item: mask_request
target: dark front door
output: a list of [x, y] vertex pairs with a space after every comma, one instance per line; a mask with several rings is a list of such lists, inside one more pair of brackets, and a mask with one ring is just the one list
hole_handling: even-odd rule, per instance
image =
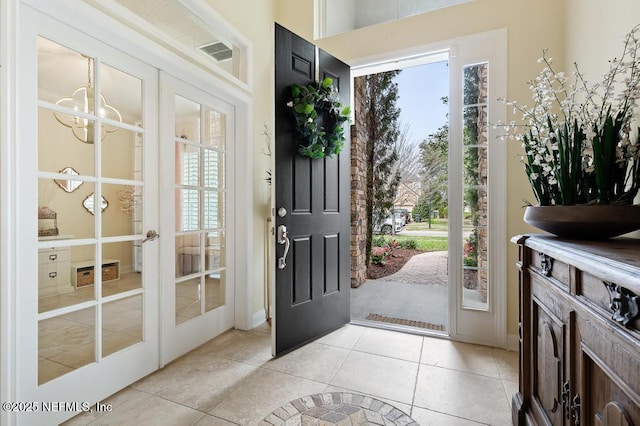
[[286, 227], [290, 247], [283, 266], [279, 260], [284, 254], [286, 244], [276, 244], [275, 325], [275, 354], [279, 355], [341, 326], [350, 321], [350, 147], [348, 130], [343, 151], [333, 158], [311, 159], [298, 154], [300, 140], [295, 132], [295, 122], [287, 103], [291, 98], [290, 84], [307, 85], [330, 76], [340, 95], [340, 103], [349, 105], [350, 67], [321, 50], [317, 55], [315, 46], [276, 24], [275, 39], [275, 128], [276, 241], [281, 240], [282, 226]]

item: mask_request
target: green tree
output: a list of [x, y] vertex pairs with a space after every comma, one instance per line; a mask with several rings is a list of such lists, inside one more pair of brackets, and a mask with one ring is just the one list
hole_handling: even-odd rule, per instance
[[383, 220], [389, 213], [395, 199], [400, 178], [400, 173], [394, 169], [394, 165], [397, 160], [396, 142], [400, 134], [398, 122], [400, 111], [396, 104], [398, 97], [398, 87], [393, 78], [400, 72], [399, 70], [357, 77], [362, 80], [361, 93], [356, 94], [362, 97], [363, 105], [362, 112], [364, 125], [363, 134], [366, 140], [365, 152], [367, 163], [367, 226], [366, 263], [370, 261], [374, 220], [378, 222]]
[[[449, 129], [447, 123], [442, 126], [434, 133], [429, 135], [420, 145], [422, 161], [422, 178], [421, 195], [418, 203], [421, 209], [425, 210], [428, 216], [423, 216], [425, 219], [430, 218], [433, 211], [437, 210], [444, 215], [448, 208], [448, 147]], [[444, 104], [448, 104], [448, 98], [445, 97], [441, 99]]]

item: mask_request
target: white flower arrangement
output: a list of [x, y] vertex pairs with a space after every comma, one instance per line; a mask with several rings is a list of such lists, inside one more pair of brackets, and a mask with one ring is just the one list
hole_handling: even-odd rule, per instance
[[593, 83], [586, 80], [575, 63], [572, 82], [561, 72], [555, 72], [552, 66], [553, 61], [544, 52], [538, 62], [544, 64], [541, 72], [530, 84], [534, 106], [520, 105], [513, 101], [504, 101], [513, 108], [514, 114], [521, 114], [521, 122], [499, 123], [508, 137], [522, 142], [525, 154], [522, 158], [526, 172], [539, 205], [610, 204], [632, 204], [640, 188], [640, 127], [633, 140], [631, 136], [631, 126], [634, 119], [634, 112], [640, 93], [640, 24], [626, 35], [622, 57], [611, 59], [609, 69], [601, 82]]

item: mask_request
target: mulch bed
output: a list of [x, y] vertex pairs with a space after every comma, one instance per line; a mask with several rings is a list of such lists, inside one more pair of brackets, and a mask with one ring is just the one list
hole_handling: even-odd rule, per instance
[[425, 252], [420, 250], [407, 249], [398, 247], [400, 248], [395, 249], [393, 254], [385, 259], [385, 265], [378, 265], [370, 264], [367, 269], [367, 278], [372, 279], [377, 279], [385, 277], [399, 271], [410, 258], [417, 254]]

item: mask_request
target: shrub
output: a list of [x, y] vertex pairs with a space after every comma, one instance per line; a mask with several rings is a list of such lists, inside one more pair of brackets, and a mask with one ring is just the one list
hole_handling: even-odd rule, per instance
[[387, 241], [385, 237], [381, 235], [377, 236], [374, 236], [372, 239], [372, 247], [383, 247], [387, 245]]
[[417, 249], [417, 244], [416, 240], [412, 239], [407, 239], [409, 240], [404, 240], [399, 243], [399, 246], [406, 249], [413, 249], [413, 250]]
[[372, 249], [371, 260], [374, 265], [376, 265], [380, 266], [384, 265], [384, 261], [390, 254], [388, 246], [384, 246], [386, 247], [373, 247]]

